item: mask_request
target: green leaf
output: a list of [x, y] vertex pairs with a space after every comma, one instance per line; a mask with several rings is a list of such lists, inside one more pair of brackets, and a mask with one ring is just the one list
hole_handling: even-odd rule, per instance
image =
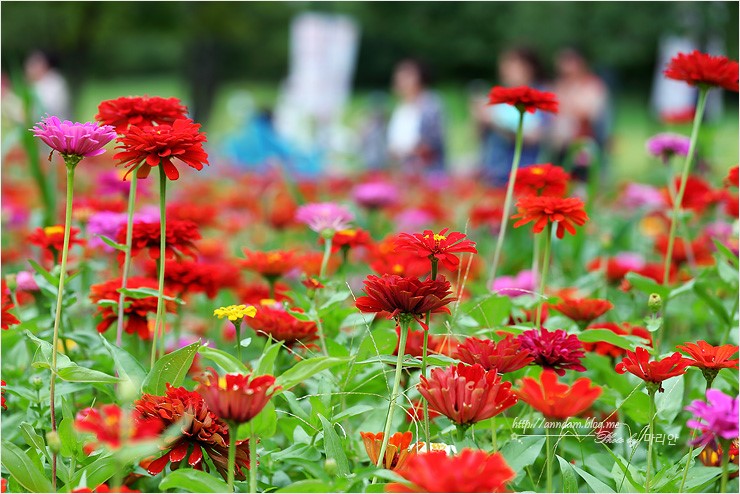
[[2, 451], [1, 460], [2, 464], [16, 481], [27, 490], [31, 492], [52, 492], [52, 486], [44, 471], [39, 468], [22, 449], [12, 443], [3, 441], [2, 446]]
[[106, 338], [101, 334], [99, 334], [101, 341], [113, 358], [115, 367], [121, 379], [130, 381], [134, 386], [136, 390], [139, 390], [147, 375], [146, 371], [139, 361], [125, 350], [108, 342]]
[[27, 259], [28, 262], [35, 271], [39, 274], [50, 284], [54, 287], [58, 287], [59, 279], [51, 274], [51, 273], [41, 266], [35, 261], [31, 259]]
[[639, 337], [618, 335], [611, 331], [603, 329], [588, 329], [577, 335], [580, 341], [589, 343], [604, 342], [633, 351], [639, 345], [645, 345], [645, 340]]
[[125, 252], [127, 248], [126, 244], [121, 244], [116, 242], [112, 239], [104, 235], [100, 234], [96, 234], [105, 244], [117, 250], [123, 251]]
[[171, 489], [182, 489], [187, 492], [196, 492], [210, 493], [229, 492], [228, 485], [222, 479], [203, 471], [190, 468], [180, 468], [170, 473], [163, 479], [159, 485], [160, 491], [165, 491]]
[[335, 293], [327, 300], [320, 306], [319, 310], [324, 310], [336, 304], [343, 302], [350, 296], [350, 292], [347, 290], [342, 290]]
[[700, 281], [696, 282], [693, 287], [694, 291], [720, 319], [722, 319], [723, 323], [727, 325], [731, 324], [730, 315], [718, 297], [710, 292], [710, 282], [701, 279]]
[[657, 415], [656, 419], [663, 423], [672, 423], [676, 417], [683, 409], [684, 383], [684, 376], [680, 375], [663, 381], [664, 393], [656, 393], [655, 402]]
[[254, 433], [259, 437], [263, 438], [272, 437], [277, 432], [277, 414], [273, 402], [269, 401], [265, 406], [262, 411], [249, 422], [240, 425], [237, 432], [237, 436], [239, 440], [249, 437], [250, 431], [250, 424], [254, 429]]
[[488, 328], [500, 326], [504, 321], [508, 319], [511, 308], [511, 301], [508, 297], [496, 295], [491, 295], [475, 305], [469, 310], [468, 315], [477, 321], [481, 327], [488, 327]]
[[216, 363], [227, 373], [234, 373], [245, 374], [249, 373], [249, 369], [235, 357], [224, 351], [208, 347], [207, 345], [203, 345], [198, 349], [198, 353], [204, 358], [208, 359]]
[[86, 486], [97, 486], [106, 482], [121, 468], [110, 455], [106, 455], [97, 459], [90, 464], [76, 472], [69, 483], [76, 488], [81, 484], [84, 475]]
[[539, 456], [542, 449], [546, 441], [546, 437], [534, 436], [519, 436], [521, 437], [511, 438], [501, 449], [501, 453], [507, 461], [509, 465], [515, 472], [519, 473], [527, 466], [535, 462]]
[[740, 268], [740, 260], [730, 249], [717, 239], [713, 239], [713, 241], [718, 253], [728, 261], [736, 270]]
[[311, 377], [319, 372], [343, 363], [347, 362], [350, 358], [328, 357], [315, 357], [300, 361], [281, 375], [276, 380], [276, 384], [282, 386], [283, 389], [287, 390]]
[[[637, 289], [648, 295], [652, 293], [658, 293], [664, 301], [668, 300], [670, 292], [669, 288], [658, 283], [651, 279], [633, 272], [628, 272], [625, 278], [632, 286]], [[645, 304], [647, 304], [647, 300], [645, 300]]]
[[321, 480], [315, 479], [305, 479], [291, 484], [276, 491], [278, 493], [323, 493], [334, 492], [335, 490], [332, 486]]
[[349, 475], [349, 466], [347, 457], [342, 446], [342, 443], [334, 428], [333, 424], [328, 421], [322, 414], [318, 415], [323, 427], [324, 437], [324, 446], [327, 459], [334, 459], [337, 464], [337, 471], [339, 475], [344, 476]]
[[571, 465], [575, 471], [589, 485], [594, 492], [603, 493], [614, 493], [615, 491], [610, 487], [606, 484], [592, 475], [586, 472], [580, 468], [574, 465]]
[[23, 436], [27, 444], [48, 458], [50, 458], [46, 446], [44, 439], [39, 435], [29, 423], [23, 422], [20, 426], [21, 435]]
[[[116, 292], [123, 293], [125, 297], [136, 299], [140, 299], [159, 296], [159, 291], [156, 289], [144, 287], [139, 288], [119, 288]], [[185, 303], [181, 298], [164, 295], [163, 298], [165, 300], [172, 301], [183, 306]]]
[[557, 458], [560, 465], [562, 479], [563, 481], [563, 492], [570, 493], [578, 493], [578, 484], [576, 475], [572, 464], [567, 461], [563, 458], [556, 454], [556, 458]]
[[[120, 381], [119, 379], [99, 371], [82, 367], [73, 362], [65, 354], [57, 353], [57, 374], [61, 379], [71, 382], [106, 383], [116, 383]], [[38, 346], [38, 350], [34, 360], [33, 366], [39, 368], [47, 368], [51, 369], [52, 355], [52, 345], [49, 343], [38, 338], [27, 330], [25, 335]]]
[[61, 444], [60, 454], [64, 457], [74, 457], [79, 447], [73, 424], [73, 420], [69, 418], [65, 418], [58, 424], [58, 432]]
[[268, 338], [266, 347], [263, 351], [262, 355], [255, 369], [255, 375], [274, 374], [274, 363], [282, 346], [281, 342], [270, 343], [271, 339]]
[[193, 362], [194, 357], [201, 345], [200, 339], [194, 343], [168, 354], [157, 360], [154, 366], [145, 379], [142, 385], [142, 392], [160, 396], [164, 395], [166, 391], [166, 384], [168, 383], [175, 387], [180, 386]]

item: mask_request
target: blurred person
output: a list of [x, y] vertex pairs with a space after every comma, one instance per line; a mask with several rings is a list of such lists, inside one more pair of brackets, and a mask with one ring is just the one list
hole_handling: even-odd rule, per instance
[[368, 100], [369, 111], [362, 124], [360, 131], [360, 147], [359, 152], [366, 169], [373, 170], [381, 169], [387, 165], [387, 141], [386, 130], [388, 122], [388, 97], [387, 93], [377, 91], [370, 94]]
[[[472, 105], [472, 113], [477, 124], [482, 143], [481, 158], [483, 176], [494, 185], [503, 186], [508, 180], [514, 154], [515, 140], [519, 119], [519, 111], [511, 105], [498, 105], [488, 106], [486, 98], [476, 98]], [[539, 58], [535, 52], [525, 47], [516, 47], [503, 51], [498, 60], [498, 68], [500, 84], [507, 87], [527, 86], [540, 90], [545, 90], [543, 69]], [[550, 118], [542, 112], [528, 114], [524, 120], [523, 135], [523, 146], [519, 166], [524, 167], [537, 163]]]
[[[608, 88], [602, 79], [592, 72], [583, 54], [573, 47], [562, 49], [556, 56], [556, 65], [557, 77], [554, 84], [554, 89], [559, 101], [559, 112], [554, 118], [552, 128], [552, 137], [557, 163], [564, 164], [576, 147], [580, 148], [586, 142], [594, 142], [599, 152], [606, 145], [609, 121], [608, 114]], [[583, 180], [587, 175], [588, 162], [574, 158], [573, 176]]]
[[404, 172], [445, 171], [445, 152], [442, 104], [438, 97], [428, 89], [430, 78], [426, 66], [416, 59], [405, 59], [398, 63], [393, 73], [393, 88], [400, 101], [391, 114], [387, 132], [388, 151], [393, 162], [398, 163]]
[[70, 104], [70, 95], [66, 80], [62, 74], [57, 70], [55, 61], [48, 55], [40, 51], [34, 51], [25, 61], [24, 68], [26, 77], [31, 86], [37, 105], [36, 116], [41, 117], [47, 114], [56, 116], [63, 120], [71, 119]]

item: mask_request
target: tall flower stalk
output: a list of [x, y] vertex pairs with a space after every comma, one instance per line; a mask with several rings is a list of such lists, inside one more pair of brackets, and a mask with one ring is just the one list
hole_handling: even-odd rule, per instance
[[158, 284], [157, 307], [152, 344], [150, 364], [153, 367], [157, 357], [157, 349], [160, 337], [162, 338], [161, 345], [164, 350], [164, 328], [165, 324], [164, 309], [164, 288], [166, 248], [166, 190], [167, 178], [165, 174], [164, 167], [160, 166], [159, 180], [160, 198], [159, 196], [160, 216], [160, 254], [158, 262]]
[[122, 344], [122, 337], [124, 325], [124, 312], [125, 296], [123, 292], [127, 287], [131, 261], [131, 248], [133, 233], [133, 220], [137, 188], [137, 174], [134, 170], [131, 180], [128, 202], [126, 230], [126, 240], [124, 254], [124, 261], [122, 270], [121, 291], [119, 298], [116, 338], [116, 345], [120, 347]]
[[539, 329], [541, 327], [542, 315], [545, 297], [545, 293], [546, 281], [549, 269], [551, 253], [552, 235], [552, 224], [548, 223], [545, 234], [544, 247], [541, 272], [540, 277], [539, 294], [541, 298], [537, 307], [535, 328]]
[[394, 377], [393, 387], [391, 392], [386, 420], [383, 432], [384, 434], [376, 466], [381, 469], [390, 437], [394, 409], [399, 394], [399, 390], [407, 339], [408, 334], [411, 330], [411, 319], [409, 319], [406, 330], [401, 329], [400, 333], [398, 353]]

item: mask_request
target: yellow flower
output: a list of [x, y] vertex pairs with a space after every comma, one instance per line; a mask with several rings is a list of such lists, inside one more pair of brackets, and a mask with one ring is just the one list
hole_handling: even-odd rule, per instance
[[242, 305], [229, 305], [231, 306], [221, 307], [214, 310], [214, 315], [220, 319], [227, 317], [230, 321], [234, 321], [242, 319], [245, 317], [254, 317], [256, 313], [256, 309], [252, 306]]

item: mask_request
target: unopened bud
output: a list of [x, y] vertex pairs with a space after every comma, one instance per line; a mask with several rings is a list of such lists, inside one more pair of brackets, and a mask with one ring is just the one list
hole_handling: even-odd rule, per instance
[[40, 390], [44, 385], [43, 380], [38, 376], [32, 376], [30, 380], [31, 385], [35, 388], [33, 389]]
[[56, 454], [60, 453], [61, 447], [61, 442], [59, 434], [55, 431], [49, 431], [46, 435], [47, 444], [51, 451]]
[[662, 304], [663, 304], [661, 296], [655, 293], [651, 293], [649, 297], [648, 302], [648, 307], [651, 311], [651, 312], [655, 313], [659, 312], [662, 308]]
[[139, 397], [139, 393], [137, 388], [133, 382], [129, 379], [121, 381], [119, 385], [117, 394], [120, 399], [121, 403], [130, 403]]
[[337, 462], [334, 458], [329, 458], [325, 461], [324, 465], [324, 469], [327, 474], [332, 477], [336, 475], [337, 471]]
[[6, 284], [8, 289], [12, 291], [15, 291], [17, 287], [16, 274], [7, 274], [5, 278]]

